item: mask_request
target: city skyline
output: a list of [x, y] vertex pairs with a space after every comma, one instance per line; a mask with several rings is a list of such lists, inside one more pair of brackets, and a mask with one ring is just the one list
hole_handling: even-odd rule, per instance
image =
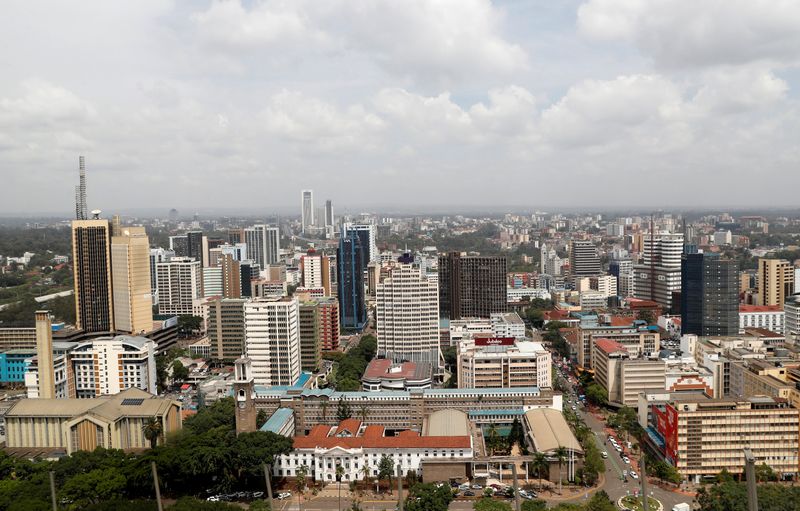
[[[798, 156], [793, 135], [798, 131], [797, 66], [800, 56], [795, 3], [762, 8], [755, 2], [684, 4], [600, 1], [546, 2], [423, 2], [410, 7], [378, 2], [361, 12], [348, 2], [317, 10], [310, 2], [217, 2], [188, 6], [155, 0], [129, 6], [127, 12], [99, 3], [49, 5], [9, 4], [0, 28], [6, 79], [0, 85], [0, 162], [5, 187], [15, 191], [0, 207], [5, 214], [21, 211], [71, 211], [76, 156], [84, 153], [90, 181], [87, 190], [96, 208], [193, 207], [221, 208], [239, 204], [269, 204], [276, 209], [295, 205], [297, 191], [308, 188], [344, 207], [398, 206], [493, 207], [499, 204], [552, 208], [567, 202], [593, 207], [636, 206], [792, 206]], [[754, 178], [782, 184], [765, 193], [750, 184]], [[673, 35], [686, 26], [697, 27], [678, 41]], [[568, 201], [551, 192], [566, 186]], [[599, 185], [616, 193], [596, 194]], [[658, 199], [643, 190], [659, 190]]]

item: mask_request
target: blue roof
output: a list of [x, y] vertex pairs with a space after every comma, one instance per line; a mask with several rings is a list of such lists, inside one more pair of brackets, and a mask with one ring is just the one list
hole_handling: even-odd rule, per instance
[[524, 415], [525, 411], [521, 409], [500, 409], [498, 410], [475, 410], [469, 411], [469, 416], [483, 416], [506, 415]]
[[278, 433], [282, 426], [292, 417], [293, 413], [292, 409], [288, 408], [278, 408], [260, 429], [260, 431]]
[[312, 375], [311, 373], [307, 372], [303, 372], [293, 386], [293, 387], [297, 388], [299, 387], [300, 388], [304, 387], [307, 382], [311, 379]]

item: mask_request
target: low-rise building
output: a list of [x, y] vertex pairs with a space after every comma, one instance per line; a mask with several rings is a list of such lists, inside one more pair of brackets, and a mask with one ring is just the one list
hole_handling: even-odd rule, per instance
[[773, 305], [767, 305], [763, 306], [755, 305], [739, 305], [739, 333], [743, 334], [747, 328], [760, 328], [783, 334], [785, 313], [783, 306]]
[[718, 475], [723, 469], [735, 475], [744, 472], [744, 448], [750, 449], [758, 465], [765, 464], [772, 468], [782, 479], [794, 479], [798, 474], [798, 454], [800, 447], [800, 411], [782, 399], [767, 397], [708, 399], [696, 396], [671, 395], [667, 401], [649, 400], [640, 400], [640, 407], [646, 407], [650, 410], [639, 410], [640, 420], [646, 417], [648, 421], [646, 431], [663, 457], [676, 468], [683, 477], [695, 482]]
[[387, 390], [400, 390], [423, 389], [431, 388], [432, 382], [432, 367], [430, 363], [423, 362], [417, 363], [408, 361], [400, 363], [395, 363], [389, 359], [374, 359], [368, 365], [361, 380], [364, 391], [377, 392]]
[[24, 454], [28, 457], [57, 457], [83, 450], [91, 451], [98, 447], [109, 449], [140, 450], [150, 447], [150, 441], [144, 436], [144, 426], [154, 418], [162, 424], [163, 432], [160, 442], [169, 434], [182, 428], [181, 407], [180, 402], [155, 396], [136, 388], [131, 388], [112, 396], [103, 396], [85, 399], [23, 399], [15, 402], [6, 413], [6, 452]]
[[[565, 469], [565, 480], [574, 482], [577, 471], [583, 466], [584, 452], [561, 412], [550, 409], [536, 409], [527, 411], [524, 416], [524, 421], [527, 432], [527, 439], [533, 451], [544, 453], [548, 462], [547, 480], [556, 481], [562, 478], [562, 464]], [[561, 448], [566, 449], [565, 460], [559, 460], [556, 452]]]
[[494, 313], [490, 315], [491, 326], [493, 334], [497, 337], [509, 337], [517, 339], [521, 339], [525, 338], [525, 324], [516, 312], [511, 312], [507, 313]]
[[[273, 469], [273, 474], [278, 477], [294, 477], [303, 466], [307, 472], [307, 477], [314, 481], [332, 482], [337, 480], [337, 466], [344, 470], [340, 480], [347, 482], [362, 480], [366, 472], [370, 477], [378, 477], [380, 461], [385, 457], [391, 458], [393, 467], [400, 465], [402, 473], [413, 470], [427, 482], [432, 478], [426, 473], [425, 462], [456, 462], [465, 467], [471, 463], [473, 456], [473, 447], [468, 418], [464, 412], [449, 410], [444, 413], [432, 416], [427, 420], [435, 422], [428, 429], [427, 434], [406, 430], [390, 436], [385, 427], [377, 424], [368, 425], [357, 419], [347, 419], [334, 426], [317, 425], [306, 435], [294, 437], [292, 452], [277, 457]], [[439, 436], [435, 433], [439, 429], [446, 431], [447, 436]], [[459, 434], [450, 434], [456, 426], [460, 429]]]
[[459, 347], [457, 358], [458, 370], [458, 388], [486, 388], [525, 387], [536, 386], [542, 388], [552, 388], [552, 354], [544, 348], [541, 343], [516, 340], [512, 337], [477, 337], [470, 341], [462, 341]]

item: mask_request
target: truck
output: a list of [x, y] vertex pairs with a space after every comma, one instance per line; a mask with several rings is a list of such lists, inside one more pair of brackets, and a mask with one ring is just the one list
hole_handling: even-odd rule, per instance
[[672, 507], [672, 511], [691, 511], [691, 507], [690, 504], [686, 503], [678, 503]]

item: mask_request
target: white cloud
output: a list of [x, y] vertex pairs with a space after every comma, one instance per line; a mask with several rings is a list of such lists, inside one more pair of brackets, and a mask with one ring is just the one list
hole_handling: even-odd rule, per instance
[[719, 65], [736, 65], [754, 62], [763, 62], [794, 65], [800, 62], [800, 2], [792, 0], [590, 0], [578, 9], [578, 29], [584, 36], [602, 40], [621, 40], [633, 43], [645, 54], [653, 59], [657, 65], [669, 68], [686, 68]]

